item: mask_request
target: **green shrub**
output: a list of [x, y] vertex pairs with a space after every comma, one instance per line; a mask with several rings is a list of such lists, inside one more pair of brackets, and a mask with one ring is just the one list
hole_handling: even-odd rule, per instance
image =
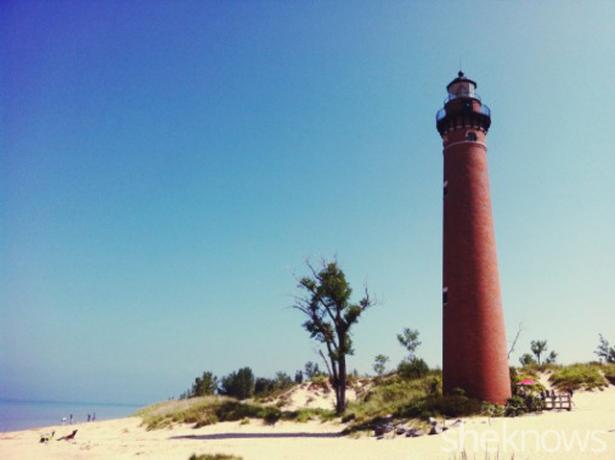
[[615, 365], [610, 365], [605, 367], [603, 372], [606, 379], [610, 384], [615, 385]]
[[434, 376], [427, 380], [429, 390], [429, 394], [433, 396], [437, 396], [442, 394], [442, 381], [441, 377], [437, 376]]
[[290, 420], [302, 423], [306, 422], [313, 419], [321, 419], [322, 421], [331, 420], [335, 418], [335, 411], [319, 408], [303, 408], [296, 411], [286, 411], [282, 412], [282, 420]]
[[417, 400], [400, 411], [400, 415], [408, 417], [417, 417], [423, 419], [440, 416], [457, 417], [475, 415], [481, 413], [481, 402], [463, 395], [452, 394], [437, 396], [428, 396], [425, 398]]
[[190, 423], [194, 423], [194, 428], [199, 428], [205, 426], [211, 425], [216, 423], [219, 421], [218, 417], [214, 414], [207, 412], [203, 412], [205, 413], [199, 414], [197, 418], [186, 418], [183, 420], [179, 417], [175, 417], [172, 422]]
[[[264, 378], [262, 377], [256, 378], [254, 386], [254, 395], [262, 400], [270, 400], [281, 394], [286, 390], [290, 388], [295, 384], [288, 374], [282, 372], [278, 372], [274, 379]], [[297, 371], [296, 380], [300, 375], [302, 379], [301, 371]]]
[[501, 417], [505, 415], [505, 406], [489, 403], [484, 401], [481, 406], [481, 414], [490, 417]]
[[520, 395], [515, 395], [508, 399], [505, 408], [505, 415], [508, 417], [515, 417], [527, 413], [527, 408], [524, 399]]
[[397, 375], [389, 376], [377, 381], [362, 398], [349, 404], [344, 418], [345, 422], [352, 421], [346, 432], [350, 432], [368, 429], [378, 420], [389, 415], [399, 421], [415, 419], [414, 423], [421, 427], [429, 417], [448, 416], [455, 417], [478, 414], [481, 410], [481, 403], [462, 394], [441, 395], [441, 373], [437, 371], [430, 371], [427, 375], [421, 378], [409, 379], [402, 378]]
[[329, 377], [325, 374], [318, 374], [311, 378], [311, 382], [314, 384], [322, 385], [323, 384], [327, 385], [329, 381]]
[[232, 455], [222, 454], [202, 454], [200, 455], [192, 454], [188, 460], [242, 460], [242, 457]]
[[264, 407], [260, 415], [267, 424], [272, 425], [276, 423], [282, 416], [282, 412], [278, 408], [270, 407]]
[[525, 402], [528, 412], [541, 412], [544, 408], [544, 401], [540, 397], [535, 394], [531, 394], [525, 397]]
[[246, 418], [260, 418], [261, 412], [263, 410], [262, 406], [244, 403], [234, 400], [230, 400], [222, 403], [213, 408], [213, 411], [219, 421], [234, 421]]
[[345, 413], [355, 415], [354, 425], [358, 425], [378, 417], [396, 413], [402, 408], [416, 400], [424, 398], [429, 394], [429, 388], [434, 376], [429, 376], [423, 379], [417, 379], [411, 380], [403, 379], [396, 375], [384, 378], [367, 390], [363, 396], [355, 401], [350, 402]]
[[530, 393], [524, 396], [520, 395], [514, 395], [508, 400], [504, 410], [504, 416], [513, 417], [532, 412], [541, 412], [544, 408], [544, 402], [539, 396]]
[[405, 360], [400, 363], [398, 367], [398, 373], [401, 378], [408, 379], [414, 379], [421, 378], [428, 374], [429, 368], [427, 364], [423, 359], [414, 357], [410, 360]]
[[576, 364], [565, 367], [555, 370], [550, 377], [550, 381], [557, 389], [562, 391], [575, 390], [588, 390], [599, 389], [608, 385], [605, 379], [597, 368], [588, 364]]

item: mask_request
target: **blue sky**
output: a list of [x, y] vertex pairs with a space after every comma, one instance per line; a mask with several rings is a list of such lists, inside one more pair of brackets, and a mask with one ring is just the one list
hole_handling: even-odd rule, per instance
[[181, 393], [204, 368], [221, 375], [248, 364], [260, 375], [294, 371], [317, 357], [292, 303], [296, 277], [305, 272], [304, 259], [336, 256], [357, 292], [365, 281], [380, 303], [356, 326], [352, 367], [369, 372], [375, 354], [386, 353], [394, 364], [403, 357], [394, 335], [404, 326], [419, 328], [424, 342], [419, 352], [432, 366], [440, 364], [441, 214], [441, 146], [433, 118], [461, 62], [494, 114], [489, 139], [490, 173], [504, 306], [509, 337], [523, 323], [519, 352], [527, 351], [530, 339], [545, 338], [564, 362], [592, 359], [599, 331], [615, 342], [613, 265], [615, 213], [612, 140], [615, 61], [615, 4], [606, 2], [157, 2], [3, 2], [0, 8], [0, 398], [148, 402]]

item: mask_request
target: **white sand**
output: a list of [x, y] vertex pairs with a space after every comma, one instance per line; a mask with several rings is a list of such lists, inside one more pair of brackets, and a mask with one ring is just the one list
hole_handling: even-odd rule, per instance
[[[246, 460], [306, 459], [368, 460], [387, 459], [447, 459], [460, 458], [451, 448], [464, 432], [469, 443], [477, 436], [498, 436], [490, 445], [499, 450], [499, 459], [510, 459], [514, 450], [516, 459], [615, 459], [615, 386], [602, 392], [576, 393], [574, 399], [576, 406], [572, 412], [546, 412], [541, 415], [488, 420], [482, 417], [467, 419], [463, 428], [454, 428], [439, 436], [426, 436], [414, 439], [399, 437], [379, 441], [371, 437], [363, 437], [359, 439], [328, 437], [307, 437], [310, 433], [328, 435], [341, 429], [340, 425], [312, 422], [304, 424], [281, 422], [272, 427], [263, 425], [259, 420], [246, 425], [233, 422], [195, 429], [185, 425], [148, 432], [141, 428], [139, 418], [129, 418], [77, 425], [73, 427], [61, 426], [0, 434], [0, 460], [23, 459], [176, 459], [187, 460], [192, 453], [224, 453], [242, 456]], [[79, 430], [74, 442], [52, 441], [47, 445], [38, 443], [40, 434], [56, 429], [56, 436], [70, 433], [75, 427]], [[523, 430], [526, 440], [525, 449], [521, 442], [521, 431], [511, 438], [514, 445], [501, 443], [504, 433], [513, 434], [517, 430]], [[469, 460], [476, 455], [471, 445], [465, 445]], [[485, 459], [484, 450], [479, 448], [475, 458]], [[568, 450], [564, 445], [565, 441], [574, 443]], [[588, 441], [584, 448], [578, 441]], [[577, 442], [572, 437], [576, 430]], [[494, 452], [489, 458], [497, 458]]]
[[[291, 411], [303, 408], [318, 409], [323, 409], [334, 410], [335, 406], [335, 393], [329, 384], [325, 384], [324, 388], [320, 385], [313, 387], [308, 381], [290, 389], [271, 402], [271, 405], [276, 405], [282, 409]], [[346, 398], [348, 402], [355, 401], [357, 397], [356, 392], [354, 388], [348, 388], [346, 394]]]

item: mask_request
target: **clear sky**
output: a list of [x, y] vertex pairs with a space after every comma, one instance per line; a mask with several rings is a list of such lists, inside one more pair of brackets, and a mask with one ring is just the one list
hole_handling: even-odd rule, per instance
[[305, 272], [304, 259], [336, 256], [357, 292], [365, 281], [380, 304], [365, 314], [354, 335], [356, 354], [349, 365], [365, 373], [378, 353], [389, 355], [395, 364], [403, 357], [394, 335], [404, 326], [419, 328], [424, 343], [418, 352], [433, 366], [441, 363], [441, 145], [433, 118], [460, 63], [494, 113], [489, 138], [490, 173], [503, 297], [509, 339], [523, 322], [519, 352], [527, 351], [530, 339], [545, 338], [564, 362], [592, 359], [599, 331], [615, 342], [614, 300], [615, 154], [614, 146], [615, 2], [278, 2], [165, 2], [3, 1], [0, 8], [0, 398], [148, 402], [179, 394], [206, 368], [220, 376], [246, 364], [265, 377], [280, 369], [290, 373], [317, 358], [315, 345], [301, 328], [301, 313], [291, 309], [297, 277]]

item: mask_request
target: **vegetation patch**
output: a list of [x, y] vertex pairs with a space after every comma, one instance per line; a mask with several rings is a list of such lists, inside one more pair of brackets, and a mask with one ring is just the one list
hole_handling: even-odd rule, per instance
[[[538, 394], [546, 389], [538, 382], [539, 372], [535, 364], [521, 369], [511, 368], [511, 381], [513, 396], [505, 407], [481, 402], [465, 395], [462, 389], [443, 396], [441, 371], [425, 369], [421, 364], [416, 372], [382, 374], [375, 379], [360, 379], [361, 388], [356, 401], [349, 403], [340, 420], [343, 424], [348, 424], [347, 433], [369, 429], [381, 419], [393, 419], [398, 423], [412, 421], [418, 428], [431, 417], [459, 417], [476, 415], [501, 416], [515, 416], [542, 410], [544, 405]], [[135, 414], [142, 418], [143, 424], [148, 430], [164, 428], [180, 423], [192, 424], [196, 428], [224, 421], [241, 421], [244, 425], [252, 419], [257, 419], [269, 424], [274, 424], [280, 420], [293, 421], [303, 423], [311, 420], [330, 421], [338, 417], [334, 411], [317, 408], [304, 408], [292, 411], [286, 411], [270, 405], [264, 405], [255, 400], [242, 401], [226, 396], [205, 396], [161, 403], [143, 409]], [[607, 386], [607, 380], [615, 383], [615, 365], [591, 363], [566, 366], [550, 365], [550, 382], [558, 391], [581, 390], [590, 390]], [[309, 391], [324, 392], [325, 388], [331, 391], [327, 376], [319, 375], [305, 383]], [[534, 384], [518, 385], [522, 380], [534, 380]], [[411, 357], [404, 362], [412, 363]]]
[[177, 423], [193, 424], [197, 428], [219, 422], [244, 420], [253, 418], [262, 420], [266, 423], [272, 424], [278, 421], [282, 416], [282, 412], [276, 408], [241, 402], [231, 398], [218, 396], [209, 396], [157, 404], [140, 410], [135, 414], [142, 418], [142, 424], [149, 430], [169, 427]]
[[216, 453], [218, 454], [202, 454], [198, 455], [194, 454], [191, 455], [188, 460], [242, 460], [242, 457], [232, 455], [222, 454]]
[[610, 384], [615, 385], [615, 365], [609, 365], [604, 367], [604, 375], [606, 379]]
[[320, 408], [304, 408], [294, 411], [286, 411], [282, 412], [282, 420], [288, 420], [295, 421], [301, 423], [305, 423], [311, 420], [319, 420], [323, 422], [330, 421], [336, 418], [336, 415], [334, 411]]
[[528, 394], [526, 395], [514, 395], [508, 400], [504, 410], [504, 415], [508, 417], [514, 417], [533, 412], [541, 412], [544, 408], [544, 402], [540, 397], [534, 394]]
[[580, 390], [587, 390], [600, 389], [608, 385], [600, 370], [595, 366], [587, 364], [576, 364], [555, 370], [550, 377], [550, 381], [559, 391]]
[[232, 398], [219, 396], [209, 396], [155, 404], [140, 410], [135, 415], [142, 417], [142, 424], [148, 430], [159, 429], [172, 426], [180, 423], [193, 424], [195, 429], [219, 422], [230, 421], [239, 421], [243, 424], [248, 424], [250, 419], [259, 419], [268, 424], [274, 424], [281, 419], [302, 422], [317, 419], [324, 421], [333, 419], [335, 415], [334, 411], [322, 409], [302, 409], [295, 411], [282, 411], [276, 407], [266, 406], [254, 403], [241, 402]]
[[142, 424], [149, 430], [169, 427], [176, 423], [185, 423], [202, 424], [200, 426], [217, 422], [212, 409], [230, 398], [215, 396], [207, 396], [175, 401], [170, 401], [156, 404], [144, 408], [136, 412], [136, 415], [142, 418]]
[[350, 422], [347, 433], [369, 429], [380, 420], [390, 416], [398, 423], [405, 422], [412, 420], [417, 427], [427, 427], [426, 421], [431, 417], [460, 417], [480, 414], [483, 408], [481, 402], [468, 397], [461, 392], [449, 395], [443, 395], [441, 388], [441, 373], [437, 371], [429, 371], [427, 375], [421, 378], [409, 379], [402, 378], [398, 375], [391, 375], [381, 379], [379, 384], [373, 386], [363, 398], [349, 404], [343, 419]]

